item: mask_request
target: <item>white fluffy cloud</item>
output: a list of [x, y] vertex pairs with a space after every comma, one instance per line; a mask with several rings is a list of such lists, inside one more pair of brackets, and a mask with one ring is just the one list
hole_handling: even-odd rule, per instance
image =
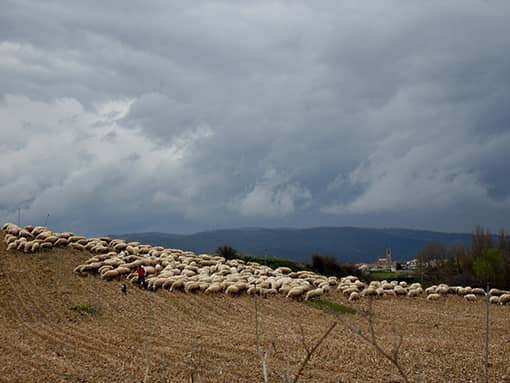
[[285, 178], [280, 176], [273, 171], [268, 171], [261, 182], [256, 183], [252, 189], [247, 193], [237, 197], [230, 203], [230, 207], [235, 210], [246, 216], [257, 216], [270, 217], [288, 215], [296, 212], [296, 210], [307, 206], [312, 198], [310, 191], [297, 183], [293, 183]]
[[[99, 227], [108, 226], [112, 222], [98, 222], [106, 215], [131, 216], [130, 221], [139, 214], [184, 213], [201, 186], [200, 180], [186, 175], [183, 167], [188, 159], [213, 133], [209, 127], [198, 127], [180, 134], [164, 146], [159, 145], [142, 134], [140, 130], [128, 129], [118, 124], [128, 112], [134, 100], [114, 100], [97, 106], [93, 111], [85, 111], [78, 101], [71, 99], [57, 100], [53, 103], [37, 102], [24, 97], [6, 96], [4, 102], [0, 107], [0, 119], [10, 122], [10, 136], [0, 156], [3, 165], [0, 169], [0, 202], [3, 215], [13, 218], [18, 208], [23, 208], [24, 222], [41, 222], [49, 212], [57, 217], [61, 225], [70, 221], [83, 230], [90, 223], [96, 221]], [[172, 203], [162, 204], [161, 195], [172, 196]]]

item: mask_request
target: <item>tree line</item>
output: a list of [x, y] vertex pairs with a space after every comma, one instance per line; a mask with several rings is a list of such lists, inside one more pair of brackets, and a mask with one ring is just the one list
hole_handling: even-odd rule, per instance
[[485, 288], [488, 282], [491, 286], [510, 290], [510, 241], [504, 230], [500, 230], [498, 235], [492, 235], [490, 230], [478, 225], [472, 233], [471, 246], [459, 245], [446, 245], [439, 243], [431, 243], [419, 252], [417, 259], [417, 279], [426, 285], [442, 283], [452, 285], [475, 286]]

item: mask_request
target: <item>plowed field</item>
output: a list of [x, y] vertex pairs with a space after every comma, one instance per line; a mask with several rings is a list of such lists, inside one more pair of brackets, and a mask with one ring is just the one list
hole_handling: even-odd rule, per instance
[[[254, 299], [245, 295], [235, 298], [165, 291], [149, 292], [129, 286], [126, 295], [121, 292], [122, 281], [107, 282], [95, 277], [80, 277], [72, 273], [74, 267], [88, 258], [91, 254], [68, 250], [54, 250], [30, 255], [17, 252], [8, 252], [0, 233], [0, 382], [263, 382], [262, 364], [256, 350], [255, 309]], [[484, 302], [468, 303], [457, 297], [449, 297], [437, 302], [428, 302], [423, 298], [387, 298], [373, 303], [375, 329], [382, 345], [390, 350], [397, 333], [403, 338], [399, 354], [400, 364], [411, 382], [483, 382], [485, 307]], [[306, 304], [281, 297], [258, 298], [260, 317], [260, 350], [269, 352], [269, 382], [285, 382], [284, 374], [293, 377], [305, 355], [303, 339], [310, 348], [334, 320], [339, 323], [313, 355], [300, 378], [299, 382], [398, 382], [402, 380], [395, 368], [372, 347], [346, 327], [346, 323], [367, 330], [366, 321], [359, 315], [345, 314], [337, 317]], [[510, 382], [510, 306], [492, 306], [490, 326], [490, 382]], [[327, 300], [348, 304], [343, 296], [335, 292], [325, 296]], [[356, 310], [366, 308], [367, 300], [352, 305]], [[79, 306], [96, 312], [71, 309]]]

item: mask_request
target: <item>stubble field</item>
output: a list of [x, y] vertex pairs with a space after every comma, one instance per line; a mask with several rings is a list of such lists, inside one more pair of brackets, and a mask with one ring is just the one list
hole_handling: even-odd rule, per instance
[[[150, 292], [128, 286], [127, 295], [121, 292], [122, 281], [106, 281], [93, 277], [79, 277], [71, 271], [91, 254], [65, 249], [33, 254], [7, 252], [2, 233], [0, 242], [0, 382], [263, 382], [261, 357], [256, 354], [255, 300], [245, 295], [236, 298], [164, 291]], [[398, 360], [411, 382], [484, 382], [485, 307], [484, 302], [468, 303], [459, 297], [449, 297], [436, 302], [428, 302], [423, 298], [406, 298], [377, 299], [372, 304], [375, 331], [382, 346], [390, 350], [397, 334], [403, 337]], [[299, 382], [398, 382], [403, 381], [396, 369], [372, 347], [349, 329], [353, 327], [367, 331], [367, 321], [360, 315], [333, 315], [306, 304], [278, 296], [265, 299], [258, 297], [261, 355], [268, 351], [269, 382], [284, 382], [286, 374], [293, 378], [305, 356], [304, 342], [310, 348], [335, 320], [338, 324], [313, 355], [300, 378]], [[510, 335], [510, 306], [490, 306], [490, 382], [510, 382]], [[333, 302], [348, 304], [340, 293], [332, 292], [324, 298]], [[367, 300], [350, 305], [359, 311], [367, 309]], [[86, 309], [94, 309], [95, 313], [85, 313]]]

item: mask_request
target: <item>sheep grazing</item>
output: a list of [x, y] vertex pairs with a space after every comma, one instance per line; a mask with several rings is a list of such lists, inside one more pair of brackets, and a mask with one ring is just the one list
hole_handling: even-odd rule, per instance
[[429, 301], [436, 301], [440, 299], [440, 295], [436, 293], [431, 293], [430, 295], [429, 293], [426, 299]]
[[32, 231], [31, 230], [32, 235], [36, 236], [42, 232], [48, 231], [50, 230], [46, 227], [41, 226], [37, 226], [35, 227], [34, 227]]
[[4, 242], [8, 244], [12, 242], [17, 239], [17, 237], [11, 234], [6, 233], [4, 237]]
[[185, 285], [185, 281], [187, 281], [183, 278], [179, 279], [178, 279], [173, 282], [170, 288], [170, 291], [173, 291], [179, 289], [183, 289]]
[[489, 299], [490, 304], [499, 304], [500, 302], [500, 297], [498, 296], [491, 296]]
[[471, 290], [471, 294], [478, 295], [486, 296], [486, 292], [481, 288], [474, 288]]
[[101, 273], [101, 278], [106, 279], [111, 279], [119, 276], [119, 274], [117, 270], [112, 270], [114, 269], [106, 271], [102, 275]]
[[448, 287], [446, 286], [438, 286], [436, 289], [435, 293], [442, 295], [447, 295], [448, 293]]
[[361, 292], [362, 297], [363, 296], [376, 296], [378, 295], [376, 289], [372, 287], [369, 287], [365, 289]]
[[222, 289], [221, 285], [217, 283], [214, 283], [210, 285], [209, 286], [205, 291], [206, 294], [214, 294], [218, 293], [222, 291]]
[[225, 293], [228, 295], [237, 295], [239, 293], [239, 289], [234, 283], [226, 288]]
[[319, 288], [312, 290], [308, 291], [305, 295], [305, 301], [307, 301], [312, 298], [321, 296], [324, 292], [324, 290], [323, 289], [319, 287]]
[[437, 286], [431, 286], [427, 288], [426, 287], [425, 292], [428, 296], [429, 295], [436, 293]]
[[2, 226], [2, 230], [6, 232], [7, 233], [17, 236], [21, 230], [21, 229], [18, 225], [11, 223], [7, 223]]
[[504, 294], [509, 293], [507, 291], [498, 289], [497, 288], [493, 288], [489, 291], [489, 295], [492, 296], [500, 296]]
[[499, 298], [499, 303], [503, 305], [509, 303], [510, 301], [510, 294], [507, 293], [502, 295]]
[[469, 302], [476, 302], [477, 299], [475, 294], [466, 294], [465, 296], [464, 294], [464, 299]]
[[[272, 268], [253, 262], [245, 262], [241, 260], [227, 260], [222, 257], [203, 254], [197, 255], [192, 252], [142, 244], [108, 237], [88, 238], [76, 235], [70, 232], [55, 233], [43, 226], [28, 226], [21, 228], [14, 224], [5, 224], [2, 228], [4, 232], [4, 240], [8, 250], [18, 250], [30, 253], [63, 246], [91, 253], [91, 258], [75, 268], [74, 272], [81, 276], [91, 273], [99, 274], [103, 279], [110, 280], [118, 277], [134, 283], [138, 278], [135, 270], [137, 266], [144, 265], [146, 273], [146, 280], [151, 290], [163, 289], [180, 290], [187, 292], [201, 291], [207, 294], [222, 293], [233, 296], [244, 293], [264, 296], [278, 293], [290, 298], [309, 300], [327, 294], [333, 286], [352, 302], [367, 296], [401, 296], [418, 297], [424, 292], [420, 283], [408, 284], [404, 282], [392, 281], [373, 281], [368, 285], [354, 276], [340, 278], [323, 276], [310, 271], [293, 271], [287, 267]], [[467, 301], [476, 300], [477, 296], [485, 295], [484, 289], [440, 284], [427, 288], [427, 300], [437, 300], [448, 294], [457, 294], [465, 296]], [[492, 289], [490, 293], [491, 303], [506, 304], [510, 302], [510, 293], [504, 290]]]
[[29, 238], [33, 238], [33, 235], [28, 231], [24, 229], [20, 230], [20, 231], [18, 235], [21, 237]]
[[184, 290], [187, 294], [188, 293], [195, 291], [200, 290], [200, 285], [198, 282], [194, 281], [189, 281], [184, 283]]
[[381, 286], [384, 290], [393, 290], [394, 286], [393, 284], [386, 282], [387, 283], [382, 283]]
[[343, 294], [347, 297], [351, 295], [352, 292], [356, 292], [359, 293], [359, 289], [356, 287], [352, 287], [348, 288], [344, 290], [343, 289]]
[[69, 242], [67, 239], [63, 238], [58, 238], [56, 242], [53, 244], [56, 246], [66, 246], [70, 243]]
[[359, 293], [354, 291], [354, 292], [351, 293], [348, 299], [349, 302], [353, 302], [359, 300], [361, 296], [360, 295]]
[[288, 274], [289, 274], [293, 271], [290, 268], [286, 267], [277, 267], [279, 268], [275, 269], [275, 272], [280, 273], [285, 275]]
[[290, 289], [286, 296], [288, 298], [297, 298], [303, 295], [305, 291], [304, 287], [300, 286], [297, 286]]
[[43, 249], [51, 249], [53, 246], [54, 245], [50, 242], [43, 242], [40, 244], [40, 248]]
[[394, 287], [394, 291], [397, 296], [405, 296], [407, 293], [407, 289], [401, 286], [402, 285], [398, 285]]

